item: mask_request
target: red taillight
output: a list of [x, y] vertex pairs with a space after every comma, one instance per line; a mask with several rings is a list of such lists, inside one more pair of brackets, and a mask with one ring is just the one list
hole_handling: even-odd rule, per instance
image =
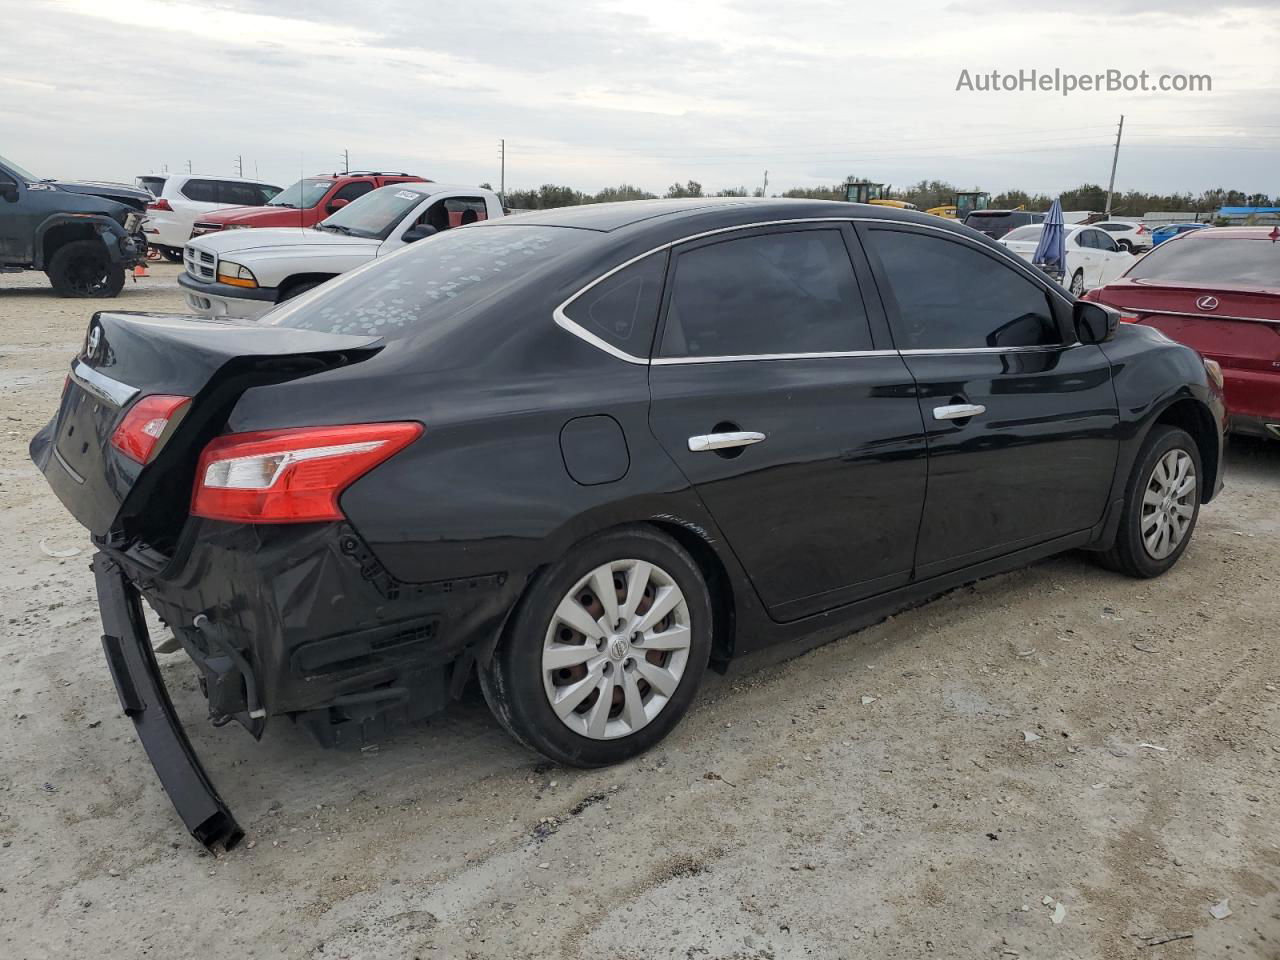
[[147, 204], [146, 209], [151, 210], [172, 212], [172, 208], [167, 199], [161, 198], [149, 204]]
[[190, 511], [200, 517], [246, 523], [289, 523], [343, 520], [337, 497], [354, 481], [411, 443], [424, 430], [419, 423], [401, 422], [289, 429], [225, 435], [210, 442], [200, 457]]
[[169, 423], [189, 401], [188, 397], [168, 395], [151, 395], [142, 398], [130, 409], [112, 435], [111, 444], [131, 459], [142, 464], [149, 463], [156, 451], [156, 447]]
[[1136, 229], [1136, 233], [1140, 235], [1147, 233], [1145, 226], [1141, 224], [1139, 224]]

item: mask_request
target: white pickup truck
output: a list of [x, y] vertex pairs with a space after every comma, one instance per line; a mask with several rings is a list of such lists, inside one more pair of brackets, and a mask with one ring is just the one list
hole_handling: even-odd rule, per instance
[[341, 274], [437, 232], [503, 216], [502, 203], [494, 192], [475, 187], [413, 182], [386, 186], [369, 192], [310, 228], [229, 229], [193, 238], [183, 250], [184, 273], [178, 278], [191, 311], [215, 318], [257, 319], [272, 307]]

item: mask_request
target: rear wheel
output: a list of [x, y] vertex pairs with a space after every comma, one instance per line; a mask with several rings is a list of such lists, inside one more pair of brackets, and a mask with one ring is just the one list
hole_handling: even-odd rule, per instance
[[1069, 290], [1072, 295], [1078, 297], [1084, 293], [1085, 289], [1084, 279], [1082, 270], [1077, 270], [1073, 275], [1070, 284]]
[[112, 262], [103, 243], [97, 240], [79, 240], [68, 243], [57, 249], [49, 261], [46, 271], [55, 292], [61, 297], [116, 297], [124, 287], [125, 273], [123, 266]]
[[1132, 243], [1126, 239], [1120, 239], [1116, 241], [1121, 251], [1132, 254], [1134, 250]]
[[1158, 425], [1151, 430], [1143, 446], [1126, 489], [1123, 511], [1115, 543], [1101, 558], [1106, 566], [1134, 577], [1149, 578], [1162, 574], [1175, 564], [1189, 544], [1198, 516], [1202, 470], [1199, 451], [1194, 439], [1186, 432], [1173, 426]]
[[521, 742], [560, 763], [590, 767], [620, 762], [648, 749], [673, 729], [686, 711], [701, 680], [711, 650], [711, 606], [705, 582], [696, 565], [674, 541], [657, 531], [639, 528], [604, 534], [581, 544], [539, 576], [513, 616], [506, 635], [480, 678], [485, 697], [496, 717]]

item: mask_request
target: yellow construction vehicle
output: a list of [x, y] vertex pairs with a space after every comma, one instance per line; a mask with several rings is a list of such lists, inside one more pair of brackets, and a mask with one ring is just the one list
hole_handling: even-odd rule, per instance
[[844, 183], [846, 202], [865, 203], [893, 207], [901, 209], [917, 209], [916, 205], [901, 200], [891, 199], [886, 196], [891, 188], [879, 183], [849, 179]]
[[956, 192], [953, 204], [947, 204], [928, 209], [927, 213], [945, 218], [963, 221], [970, 212], [987, 209], [990, 201], [990, 194], [982, 191]]

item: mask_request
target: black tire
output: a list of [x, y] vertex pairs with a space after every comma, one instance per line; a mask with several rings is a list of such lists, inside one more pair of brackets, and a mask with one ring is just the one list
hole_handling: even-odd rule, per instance
[[1069, 289], [1073, 296], [1081, 296], [1085, 291], [1083, 274], [1082, 270], [1077, 270], [1072, 276]]
[[183, 253], [182, 249], [165, 246], [157, 247], [165, 260], [171, 263], [183, 263]]
[[62, 297], [84, 298], [89, 297], [116, 297], [124, 287], [125, 271], [122, 265], [112, 262], [103, 243], [98, 240], [79, 240], [65, 244], [56, 251], [45, 269], [55, 293]]
[[[624, 761], [654, 746], [672, 730], [687, 711], [704, 674], [712, 644], [712, 611], [706, 583], [698, 567], [673, 539], [648, 527], [634, 527], [608, 532], [581, 542], [535, 578], [514, 613], [490, 663], [479, 671], [481, 689], [495, 717], [519, 742], [561, 764], [582, 767], [599, 767]], [[553, 711], [544, 682], [542, 655], [558, 607], [581, 580], [603, 564], [634, 559], [655, 565], [682, 591], [688, 610], [690, 637], [687, 659], [673, 693], [653, 718], [633, 732], [610, 739], [595, 739], [572, 729]], [[618, 670], [636, 668], [627, 661], [619, 663]], [[606, 715], [611, 716], [623, 707], [611, 705]], [[589, 695], [583, 706], [593, 702]]]
[[310, 280], [299, 282], [286, 286], [280, 295], [277, 302], [284, 302], [294, 298], [318, 286], [325, 281], [321, 280]]
[[[1109, 550], [1099, 555], [1100, 562], [1108, 568], [1135, 578], [1151, 578], [1163, 574], [1177, 562], [1191, 541], [1198, 517], [1201, 489], [1204, 476], [1199, 450], [1195, 441], [1185, 430], [1168, 425], [1156, 425], [1149, 433], [1140, 451], [1125, 489], [1124, 504], [1115, 542]], [[1163, 557], [1154, 556], [1145, 543], [1142, 530], [1144, 498], [1153, 484], [1157, 466], [1171, 451], [1180, 451], [1189, 456], [1195, 472], [1194, 490], [1188, 495], [1186, 504], [1192, 511], [1188, 525], [1173, 550]]]
[[1117, 244], [1121, 251], [1132, 254], [1134, 250], [1132, 243], [1125, 239], [1117, 240]]

